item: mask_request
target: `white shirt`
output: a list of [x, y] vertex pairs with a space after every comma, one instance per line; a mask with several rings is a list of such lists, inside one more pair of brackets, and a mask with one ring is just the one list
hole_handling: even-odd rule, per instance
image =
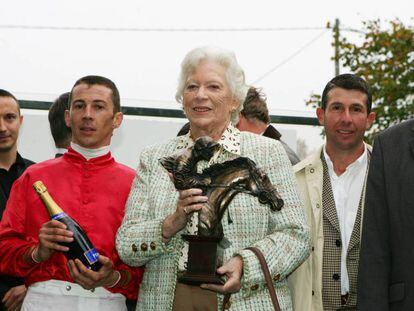
[[98, 148], [93, 149], [87, 148], [85, 148], [71, 141], [70, 145], [72, 149], [79, 153], [83, 156], [89, 161], [90, 159], [102, 156], [106, 154], [110, 151], [110, 146], [105, 146]]
[[341, 235], [342, 244], [341, 263], [341, 294], [343, 295], [349, 292], [349, 280], [346, 263], [347, 252], [357, 213], [360, 201], [366, 174], [368, 161], [367, 152], [368, 154], [367, 148], [364, 144], [364, 152], [359, 158], [347, 167], [344, 173], [339, 176], [337, 176], [334, 170], [332, 161], [331, 160], [326, 152], [326, 147], [324, 147], [324, 154], [328, 168], [338, 218]]

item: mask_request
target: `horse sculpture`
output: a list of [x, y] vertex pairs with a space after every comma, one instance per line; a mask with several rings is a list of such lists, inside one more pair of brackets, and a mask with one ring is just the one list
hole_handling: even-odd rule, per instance
[[283, 205], [283, 201], [265, 173], [256, 166], [255, 162], [245, 157], [241, 157], [218, 164], [214, 164], [200, 173], [197, 173], [197, 163], [201, 160], [208, 161], [219, 147], [218, 143], [214, 142], [210, 137], [205, 136], [197, 139], [193, 147], [176, 156], [168, 157], [161, 159], [160, 163], [173, 175], [175, 188], [180, 190], [192, 188], [200, 188], [208, 198], [208, 202], [204, 204], [198, 215], [198, 235], [208, 237], [223, 237], [223, 231], [221, 220], [231, 201], [239, 193], [246, 193], [257, 197], [260, 203], [269, 205], [272, 211], [280, 210]]

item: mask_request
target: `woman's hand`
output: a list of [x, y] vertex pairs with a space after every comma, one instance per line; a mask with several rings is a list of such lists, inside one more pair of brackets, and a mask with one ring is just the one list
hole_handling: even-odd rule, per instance
[[179, 190], [179, 197], [177, 203], [176, 211], [165, 219], [163, 225], [163, 230], [162, 234], [165, 242], [169, 241], [171, 237], [181, 230], [186, 226], [188, 220], [194, 212], [201, 210], [203, 206], [203, 203], [207, 202], [208, 198], [202, 195], [202, 189], [191, 188], [193, 189]]
[[241, 278], [243, 274], [243, 262], [241, 256], [236, 256], [228, 260], [224, 265], [217, 269], [217, 273], [221, 275], [227, 275], [227, 282], [223, 285], [207, 284], [203, 284], [199, 287], [224, 294], [229, 293], [235, 293], [239, 291], [241, 287]]

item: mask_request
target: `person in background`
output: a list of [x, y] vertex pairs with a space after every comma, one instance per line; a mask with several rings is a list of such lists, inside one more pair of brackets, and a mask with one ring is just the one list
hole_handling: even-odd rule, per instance
[[358, 263], [359, 257], [361, 224], [364, 208], [364, 192], [370, 157], [370, 146], [364, 143], [364, 133], [372, 125], [375, 115], [371, 112], [372, 98], [368, 85], [362, 78], [352, 74], [341, 74], [329, 81], [322, 94], [321, 106], [316, 111], [319, 122], [324, 128], [326, 136], [326, 143], [314, 153], [293, 167], [294, 168], [305, 206], [305, 210], [312, 235], [312, 251], [310, 256], [289, 278], [295, 310], [329, 311], [334, 310], [356, 310]]
[[412, 289], [414, 285], [414, 256], [412, 242], [414, 231], [413, 219], [414, 215], [414, 193], [413, 189], [414, 179], [414, 120], [409, 120], [391, 127], [375, 137], [367, 184], [360, 262], [358, 280], [358, 310], [365, 311], [376, 310], [381, 311], [396, 310], [403, 311], [414, 310], [414, 293]]
[[[0, 89], [0, 221], [5, 209], [12, 185], [19, 176], [22, 175], [26, 168], [35, 163], [21, 157], [17, 150], [17, 142], [19, 135], [19, 131], [23, 121], [18, 100], [14, 95], [4, 89]], [[0, 274], [0, 310], [19, 310], [27, 289], [23, 283], [23, 279], [9, 275]]]
[[243, 108], [240, 112], [238, 124], [235, 126], [241, 131], [247, 131], [277, 140], [281, 142], [285, 150], [292, 165], [297, 164], [300, 160], [296, 153], [280, 138], [282, 136], [278, 130], [270, 124], [270, 118], [264, 94], [258, 89], [250, 86], [245, 100], [243, 104]]
[[[131, 268], [121, 261], [115, 248], [115, 236], [124, 216], [124, 209], [133, 178], [135, 174], [133, 170], [115, 161], [110, 152], [110, 143], [114, 130], [120, 126], [123, 120], [118, 89], [111, 80], [98, 76], [86, 76], [75, 82], [70, 94], [70, 108], [65, 114], [66, 123], [72, 129], [72, 140], [69, 150], [61, 157], [35, 164], [28, 168], [14, 184], [0, 226], [0, 273], [23, 277], [28, 288], [22, 307], [24, 311], [64, 310], [112, 311], [127, 310], [125, 299], [136, 299], [144, 268]], [[73, 241], [73, 233], [62, 223], [56, 220], [51, 220], [42, 202], [32, 187], [35, 182], [41, 180], [59, 206], [81, 226], [99, 253], [99, 261], [103, 266], [97, 271], [89, 270], [79, 259], [67, 260], [63, 253], [70, 249], [60, 243]]]
[[66, 125], [65, 118], [65, 111], [69, 109], [69, 102], [70, 92], [67, 92], [60, 95], [52, 104], [49, 109], [48, 118], [50, 126], [51, 133], [55, 143], [56, 151], [55, 158], [62, 156], [67, 150], [70, 145], [71, 139], [71, 129]]
[[[183, 60], [176, 98], [182, 105], [190, 124], [190, 131], [186, 135], [177, 137], [166, 143], [150, 147], [142, 152], [136, 178], [128, 200], [125, 217], [117, 236], [117, 249], [123, 261], [133, 266], [147, 265], [137, 306], [138, 310], [217, 310], [222, 307], [224, 294], [233, 293], [226, 306], [232, 310], [269, 310], [273, 308], [258, 259], [253, 252], [244, 248], [254, 245], [262, 251], [268, 263], [282, 310], [291, 310], [292, 306], [286, 278], [309, 254], [309, 234], [291, 165], [282, 146], [276, 141], [246, 132], [241, 132], [234, 127], [247, 92], [243, 73], [233, 53], [219, 48], [205, 47], [191, 50]], [[177, 277], [185, 268], [187, 263], [188, 243], [181, 238], [182, 233], [196, 234], [198, 212], [208, 199], [199, 189], [176, 190], [167, 172], [159, 163], [160, 158], [173, 155], [194, 145], [194, 141], [201, 136], [209, 136], [221, 146], [209, 161], [199, 161], [198, 171], [215, 164], [241, 157], [248, 157], [263, 169], [284, 200], [284, 207], [275, 213], [267, 205], [259, 203], [258, 199], [248, 194], [237, 194], [227, 207], [233, 221], [222, 221], [224, 236], [229, 242], [229, 247], [224, 250], [222, 266], [216, 271], [228, 277], [224, 285], [205, 284], [200, 287], [177, 282]]]

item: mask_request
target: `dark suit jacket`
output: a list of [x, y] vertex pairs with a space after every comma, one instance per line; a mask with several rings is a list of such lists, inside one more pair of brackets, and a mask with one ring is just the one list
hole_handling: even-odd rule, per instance
[[279, 131], [271, 125], [268, 125], [267, 129], [265, 131], [262, 135], [266, 137], [272, 138], [278, 140], [280, 140], [282, 135], [281, 135]]
[[[7, 200], [8, 199], [3, 191], [1, 187], [0, 188], [0, 219], [1, 221], [2, 215], [6, 206]], [[23, 158], [22, 159], [25, 165], [17, 166], [17, 175], [20, 176], [21, 176], [27, 167], [35, 163], [31, 161]]]
[[375, 139], [367, 183], [359, 272], [358, 289], [358, 310], [364, 311], [399, 310], [414, 310], [414, 120], [410, 120], [386, 130]]
[[[1, 302], [1, 300], [7, 291], [12, 287], [23, 284], [23, 280], [20, 278], [4, 275], [0, 275], [0, 311], [5, 310], [3, 305]], [[6, 208], [7, 198], [1, 187], [0, 188], [0, 220], [2, 219], [1, 218], [5, 208]], [[22, 158], [24, 165], [21, 165], [17, 166], [17, 170], [18, 176], [21, 176], [27, 167], [35, 163], [31, 161], [23, 158]]]

